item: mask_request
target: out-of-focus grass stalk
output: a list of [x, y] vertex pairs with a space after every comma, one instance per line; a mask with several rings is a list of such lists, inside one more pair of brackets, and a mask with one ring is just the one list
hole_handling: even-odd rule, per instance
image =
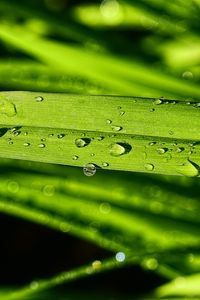
[[[176, 97], [189, 98], [187, 97], [199, 98], [200, 94], [198, 86], [186, 84], [186, 83], [157, 71], [155, 72], [151, 67], [145, 66], [136, 62], [115, 57], [115, 56], [103, 53], [98, 53], [82, 47], [68, 45], [42, 38], [21, 26], [15, 27], [1, 24], [0, 29], [0, 38], [6, 42], [18, 48], [44, 62], [60, 70], [77, 74], [77, 76], [84, 76], [92, 81], [96, 80], [104, 84], [109, 88], [116, 91], [115, 93], [126, 95], [135, 95], [139, 96], [154, 95], [158, 97], [163, 95], [167, 97]], [[137, 93], [140, 86], [142, 92]], [[148, 91], [144, 91], [147, 86]]]

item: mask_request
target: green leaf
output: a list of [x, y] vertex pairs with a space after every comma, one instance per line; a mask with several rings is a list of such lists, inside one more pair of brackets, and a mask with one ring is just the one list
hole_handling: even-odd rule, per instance
[[158, 288], [155, 292], [155, 296], [161, 297], [178, 296], [189, 296], [187, 297], [196, 296], [200, 296], [200, 274], [198, 273], [185, 277], [181, 277], [177, 278], [169, 283], [166, 284]]

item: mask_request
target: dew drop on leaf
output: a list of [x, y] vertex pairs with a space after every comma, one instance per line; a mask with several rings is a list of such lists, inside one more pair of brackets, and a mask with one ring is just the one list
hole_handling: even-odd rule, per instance
[[153, 171], [154, 169], [154, 165], [149, 163], [145, 164], [145, 169], [148, 171]]
[[165, 148], [158, 148], [157, 150], [158, 154], [162, 154], [166, 153], [167, 149]]
[[111, 124], [113, 122], [109, 119], [107, 119], [106, 122], [107, 124]]
[[178, 147], [176, 150], [177, 153], [179, 153], [185, 150], [184, 149], [183, 147]]
[[39, 287], [39, 283], [36, 281], [32, 281], [30, 284], [30, 288], [33, 290], [35, 290]]
[[38, 102], [41, 102], [45, 99], [41, 96], [37, 96], [36, 98], [35, 96], [35, 100]]
[[145, 259], [142, 263], [142, 266], [147, 269], [151, 270], [155, 270], [158, 266], [158, 263], [156, 259], [154, 258], [147, 258], [149, 259]]
[[153, 146], [157, 143], [155, 142], [151, 142], [150, 141], [149, 146]]
[[122, 262], [125, 261], [126, 257], [125, 253], [123, 252], [118, 252], [115, 256], [115, 257], [118, 262]]
[[99, 270], [101, 267], [101, 261], [97, 260], [92, 263], [92, 268], [95, 270]]
[[162, 104], [163, 100], [162, 102], [162, 99], [157, 99], [152, 102], [156, 105], [158, 105]]
[[117, 143], [115, 144], [111, 144], [110, 147], [109, 151], [112, 156], [119, 156], [123, 155], [126, 151], [125, 147], [122, 145]]
[[0, 114], [4, 114], [8, 116], [8, 117], [12, 117], [16, 115], [17, 113], [15, 105], [11, 102], [7, 100], [3, 99], [0, 99]]
[[103, 162], [102, 165], [104, 167], [108, 167], [109, 165], [109, 163], [105, 162]]
[[99, 141], [101, 141], [105, 138], [102, 136], [101, 136], [97, 137], [98, 142]]
[[121, 129], [122, 131], [122, 127], [120, 126], [114, 125], [110, 127], [112, 128], [111, 129], [116, 132], [120, 131]]
[[86, 176], [91, 176], [95, 175], [96, 171], [96, 168], [94, 164], [90, 163], [87, 164], [83, 167], [83, 171]]
[[71, 158], [74, 160], [78, 160], [78, 156], [76, 155], [75, 155]]
[[178, 173], [189, 177], [195, 177], [199, 175], [199, 171], [198, 167], [191, 161], [189, 160], [181, 166], [178, 166], [176, 170], [177, 170]]
[[26, 147], [30, 146], [30, 143], [24, 143], [23, 145]]
[[40, 148], [45, 148], [45, 144], [42, 143], [37, 146]]
[[125, 111], [120, 111], [119, 114], [121, 116], [123, 116], [125, 113]]
[[12, 135], [14, 136], [18, 136], [20, 133], [20, 131], [19, 131], [15, 130], [17, 131], [13, 131]]
[[60, 139], [61, 139], [66, 135], [64, 134], [59, 134], [56, 136]]
[[80, 138], [75, 140], [75, 145], [79, 148], [85, 147], [86, 146], [90, 143], [90, 139], [84, 138]]

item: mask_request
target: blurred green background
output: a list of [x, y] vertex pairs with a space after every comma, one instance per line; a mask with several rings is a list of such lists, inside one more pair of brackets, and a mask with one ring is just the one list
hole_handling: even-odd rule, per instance
[[[107, 172], [99, 170], [93, 179], [84, 177], [82, 170], [66, 167], [1, 159], [0, 183], [0, 235], [1, 239], [0, 254], [0, 284], [3, 288], [23, 286], [36, 278], [45, 278], [62, 271], [71, 269], [96, 260], [102, 260], [122, 251], [138, 256], [136, 264], [128, 263], [124, 268], [86, 278], [54, 289], [52, 299], [60, 299], [60, 294], [72, 299], [92, 299], [97, 296], [101, 299], [125, 299], [125, 297], [142, 297], [168, 281], [188, 275], [200, 273], [199, 238], [199, 190], [200, 186], [198, 179], [141, 175], [122, 172]], [[8, 1], [0, 0], [0, 90], [19, 90], [95, 94], [127, 95], [145, 97], [161, 97], [188, 101], [200, 98], [199, 84], [200, 80], [200, 0], [125, 0], [83, 1], [61, 0], [16, 0]], [[194, 288], [188, 292], [181, 291], [183, 296], [193, 295]], [[48, 294], [43, 299], [50, 299]], [[200, 286], [198, 279], [196, 286]]]

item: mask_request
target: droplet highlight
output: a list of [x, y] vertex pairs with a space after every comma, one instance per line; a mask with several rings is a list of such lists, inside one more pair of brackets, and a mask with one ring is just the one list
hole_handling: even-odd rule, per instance
[[36, 96], [35, 99], [37, 102], [41, 102], [45, 99], [41, 96]]
[[112, 124], [111, 128], [113, 131], [118, 132], [122, 130], [122, 127], [121, 126], [113, 125]]

